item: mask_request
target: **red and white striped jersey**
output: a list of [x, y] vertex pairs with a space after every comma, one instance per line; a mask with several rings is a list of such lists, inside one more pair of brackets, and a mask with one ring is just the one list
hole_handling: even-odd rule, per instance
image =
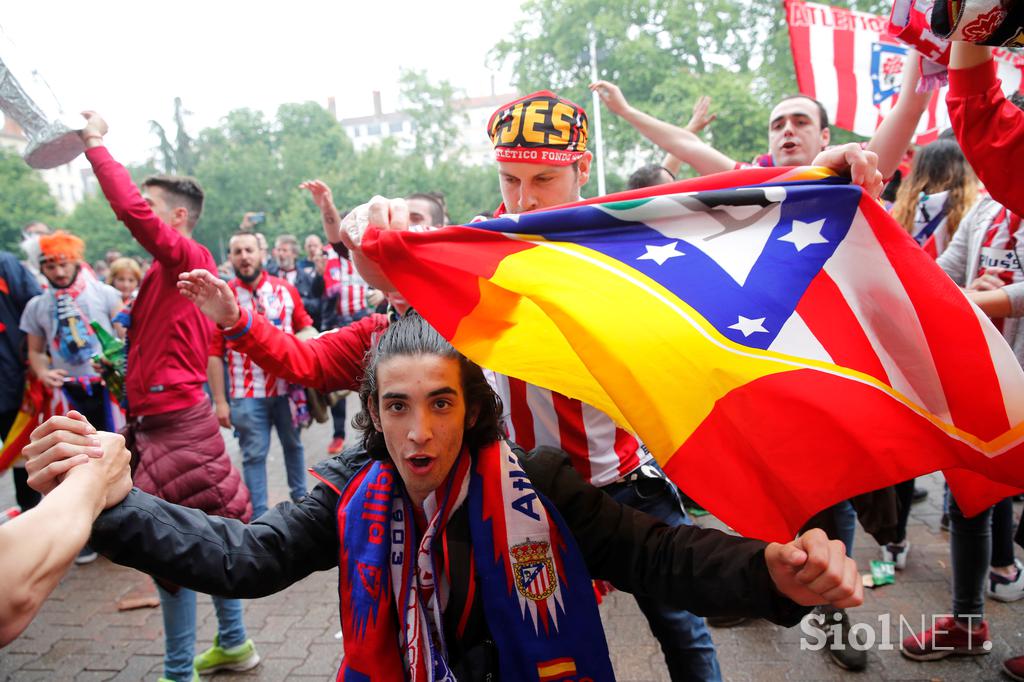
[[343, 319], [354, 315], [366, 309], [367, 305], [366, 295], [369, 287], [355, 269], [351, 261], [338, 255], [332, 248], [326, 247], [327, 261], [324, 275], [325, 285], [325, 292], [327, 296], [337, 296], [337, 311]]
[[502, 400], [506, 427], [510, 439], [527, 450], [542, 446], [554, 446], [567, 452], [574, 467], [585, 480], [598, 487], [613, 483], [652, 459], [652, 455], [632, 434], [618, 427], [610, 417], [589, 405], [555, 392], [488, 370], [484, 370], [489, 383]]
[[[283, 279], [269, 275], [264, 271], [257, 282], [251, 288], [236, 277], [228, 283], [234, 292], [240, 306], [255, 315], [261, 315], [277, 328], [288, 334], [293, 334], [297, 331], [312, 325], [312, 320], [303, 305], [297, 290]], [[230, 398], [260, 398], [287, 394], [287, 382], [275, 375], [266, 373], [246, 355], [227, 347], [223, 334], [215, 334], [211, 343], [210, 355], [226, 358], [228, 369], [228, 393]]]

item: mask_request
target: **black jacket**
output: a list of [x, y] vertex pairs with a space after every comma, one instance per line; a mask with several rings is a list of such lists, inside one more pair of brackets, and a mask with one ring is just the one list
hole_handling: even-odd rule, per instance
[[[338, 457], [318, 463], [313, 472], [322, 480], [300, 503], [283, 503], [248, 525], [165, 502], [134, 489], [122, 503], [99, 515], [89, 544], [112, 560], [199, 591], [227, 597], [254, 598], [275, 593], [315, 571], [337, 567], [339, 550], [336, 510], [340, 492], [358, 468], [357, 463]], [[763, 542], [691, 526], [670, 527], [648, 515], [623, 505], [581, 479], [563, 452], [541, 447], [520, 460], [535, 488], [553, 501], [571, 530], [593, 577], [607, 580], [623, 591], [650, 595], [670, 605], [701, 615], [762, 617], [789, 627], [809, 611], [777, 593], [765, 565]], [[478, 589], [461, 639], [454, 629], [467, 604], [470, 559], [469, 521], [465, 506], [452, 517], [448, 530], [451, 593], [444, 616], [450, 661], [454, 668], [472, 668], [458, 679], [483, 679], [497, 658], [487, 653], [489, 637]]]

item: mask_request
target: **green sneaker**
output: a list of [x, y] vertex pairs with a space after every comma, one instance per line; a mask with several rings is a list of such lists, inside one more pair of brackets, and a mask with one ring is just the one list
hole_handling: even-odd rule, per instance
[[198, 655], [194, 660], [195, 671], [199, 674], [208, 674], [223, 670], [238, 671], [244, 671], [252, 669], [260, 663], [260, 658], [256, 650], [252, 639], [248, 639], [242, 644], [229, 649], [225, 649], [219, 646], [219, 635], [215, 635], [214, 644], [211, 648]]

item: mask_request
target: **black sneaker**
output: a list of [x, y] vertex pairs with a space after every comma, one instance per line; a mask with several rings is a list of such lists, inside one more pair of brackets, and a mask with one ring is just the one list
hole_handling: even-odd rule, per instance
[[826, 617], [822, 626], [827, 634], [827, 650], [831, 658], [837, 665], [846, 670], [857, 671], [864, 670], [867, 665], [867, 642], [862, 632], [857, 637], [851, 633], [851, 625], [845, 609], [839, 609], [829, 606], [819, 606], [816, 610]]
[[98, 554], [87, 545], [85, 545], [74, 560], [75, 564], [80, 565], [91, 563], [98, 558]]
[[928, 497], [928, 490], [921, 488], [915, 486], [913, 490], [911, 502], [912, 504], [916, 504], [924, 500]]

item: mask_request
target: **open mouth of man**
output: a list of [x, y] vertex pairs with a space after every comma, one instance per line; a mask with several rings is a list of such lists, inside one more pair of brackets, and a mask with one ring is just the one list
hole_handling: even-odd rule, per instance
[[427, 473], [432, 467], [435, 461], [433, 457], [426, 455], [415, 455], [407, 459], [409, 465], [413, 473], [420, 474]]
[[790, 152], [796, 149], [798, 145], [794, 142], [791, 141], [783, 143], [782, 148], [783, 152]]

